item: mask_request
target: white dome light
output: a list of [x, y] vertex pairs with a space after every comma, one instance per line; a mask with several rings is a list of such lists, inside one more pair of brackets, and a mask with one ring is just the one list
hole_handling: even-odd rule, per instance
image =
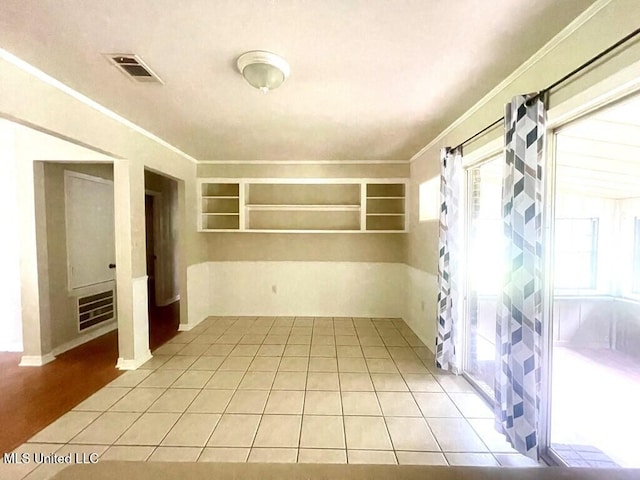
[[237, 65], [240, 72], [249, 84], [266, 94], [270, 90], [277, 88], [283, 83], [289, 75], [290, 71], [289, 64], [281, 57], [268, 51], [251, 51], [245, 53], [238, 58]]

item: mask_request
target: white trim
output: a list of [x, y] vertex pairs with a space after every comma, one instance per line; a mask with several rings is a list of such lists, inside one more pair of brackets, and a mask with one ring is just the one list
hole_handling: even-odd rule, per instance
[[120, 370], [135, 370], [151, 359], [153, 357], [149, 349], [142, 355], [135, 359], [126, 360], [121, 357], [119, 357], [117, 361], [116, 368]]
[[198, 165], [365, 165], [369, 164], [376, 165], [407, 165], [411, 162], [408, 160], [382, 160], [377, 160], [206, 160], [198, 161]]
[[110, 320], [108, 324], [101, 326], [90, 332], [65, 343], [53, 349], [53, 355], [59, 355], [74, 348], [79, 346], [117, 329], [117, 321], [115, 319]]
[[197, 165], [197, 160], [164, 140], [114, 112], [86, 96], [80, 93], [58, 80], [52, 77], [4, 49], [0, 48], [0, 58], [8, 62], [49, 85], [57, 89], [108, 117], [118, 122], [128, 128], [144, 136], [166, 148]]
[[480, 100], [446, 128], [425, 146], [412, 156], [408, 163], [412, 163], [419, 158], [427, 151], [439, 143], [450, 133], [477, 112], [500, 93], [506, 89], [506, 87], [515, 81], [567, 39], [599, 12], [609, 4], [612, 0], [598, 0], [589, 7], [566, 27], [513, 72], [502, 81]]
[[262, 183], [285, 184], [366, 184], [409, 183], [409, 177], [361, 178], [336, 178], [332, 177], [328, 178], [309, 178], [293, 178], [239, 177], [228, 178], [221, 177], [197, 177], [197, 183], [201, 193], [202, 183], [236, 184], [242, 186], [242, 184], [258, 184]]
[[467, 155], [463, 155], [463, 169], [471, 168], [482, 162], [500, 154], [504, 148], [504, 138], [501, 137], [491, 141]]
[[178, 331], [183, 331], [185, 332], [190, 331], [204, 320], [204, 318], [195, 323], [183, 323], [179, 324]]
[[57, 358], [52, 354], [54, 353], [50, 353], [43, 355], [23, 355], [20, 362], [19, 366], [26, 367], [39, 367], [51, 362]]
[[175, 302], [180, 300], [180, 295], [178, 294], [168, 299], [164, 300], [161, 302], [156, 301], [156, 305], [160, 307], [163, 307], [171, 304]]

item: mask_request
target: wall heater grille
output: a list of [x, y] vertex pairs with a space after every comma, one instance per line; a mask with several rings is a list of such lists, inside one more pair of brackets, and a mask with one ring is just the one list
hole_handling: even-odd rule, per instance
[[78, 298], [78, 320], [79, 332], [94, 326], [107, 322], [115, 318], [115, 313], [114, 290], [113, 289], [102, 292]]

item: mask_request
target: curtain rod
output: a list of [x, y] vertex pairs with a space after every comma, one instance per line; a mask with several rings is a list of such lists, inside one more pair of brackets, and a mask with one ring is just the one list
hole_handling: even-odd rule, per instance
[[[629, 41], [640, 34], [640, 28], [638, 28], [621, 39], [592, 58], [547, 87], [537, 92], [537, 93], [527, 100], [527, 104], [529, 105], [538, 99], [542, 97], [544, 98], [550, 91], [568, 80], [593, 64], [611, 52]], [[492, 128], [504, 121], [504, 115], [492, 123], [460, 143], [451, 150], [455, 150], [461, 148], [468, 143]]]

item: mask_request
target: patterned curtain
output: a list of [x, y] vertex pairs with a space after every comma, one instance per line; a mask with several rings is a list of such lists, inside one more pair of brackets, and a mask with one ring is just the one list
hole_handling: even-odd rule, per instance
[[542, 252], [543, 164], [545, 151], [546, 115], [544, 104], [539, 98], [528, 105], [527, 97], [519, 96], [506, 105], [505, 122], [505, 166], [503, 182], [503, 226], [506, 244], [505, 253], [506, 271], [497, 307], [495, 403], [496, 427], [505, 434], [508, 440], [517, 451], [538, 461], [539, 455], [539, 429], [541, 370], [543, 269]]
[[462, 155], [460, 149], [454, 151], [449, 148], [441, 150], [441, 201], [439, 231], [438, 300], [438, 333], [436, 339], [436, 364], [438, 368], [458, 372], [458, 360], [456, 356], [456, 323], [459, 318], [459, 260], [461, 249], [459, 238], [460, 228], [460, 211], [462, 163]]

